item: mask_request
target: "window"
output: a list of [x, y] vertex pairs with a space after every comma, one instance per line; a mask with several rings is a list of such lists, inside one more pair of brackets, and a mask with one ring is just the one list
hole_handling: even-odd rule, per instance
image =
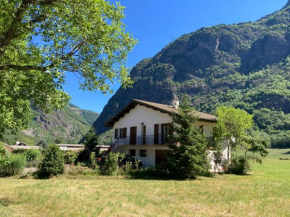
[[115, 129], [115, 133], [114, 138], [117, 139], [118, 139], [118, 129]]
[[140, 157], [146, 157], [147, 155], [147, 150], [140, 150], [140, 154], [139, 152]]
[[168, 136], [173, 134], [172, 127], [172, 125], [170, 124], [162, 124], [161, 127], [162, 143], [163, 144], [170, 142], [168, 139]]
[[129, 155], [132, 156], [136, 156], [136, 150], [134, 149], [130, 149], [129, 151]]
[[120, 138], [126, 138], [127, 136], [127, 128], [121, 128], [120, 131]]

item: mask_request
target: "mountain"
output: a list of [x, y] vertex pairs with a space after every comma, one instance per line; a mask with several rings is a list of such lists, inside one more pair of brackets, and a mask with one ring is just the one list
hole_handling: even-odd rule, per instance
[[9, 132], [4, 135], [4, 141], [9, 144], [13, 144], [17, 141], [23, 141], [30, 145], [37, 144], [41, 139], [47, 143], [54, 143], [55, 141], [58, 143], [78, 143], [84, 136], [89, 130], [93, 122], [98, 118], [99, 114], [91, 111], [81, 109], [73, 104], [69, 104], [61, 110], [57, 110], [50, 114], [45, 114], [39, 110], [33, 108], [33, 113], [34, 117], [30, 124], [29, 128], [23, 131], [18, 135], [14, 135]]
[[290, 145], [290, 25], [290, 0], [284, 8], [257, 21], [230, 25], [220, 25], [209, 28], [203, 28], [195, 32], [182, 36], [164, 48], [152, 58], [144, 59], [133, 68], [130, 74], [134, 82], [133, 88], [120, 88], [110, 100], [97, 120], [93, 125], [97, 132], [101, 133], [107, 130], [103, 124], [134, 98], [160, 103], [170, 104], [174, 92], [180, 99], [185, 94], [190, 95], [192, 105], [198, 110], [211, 113], [215, 113], [216, 108], [221, 105], [229, 105], [243, 109], [254, 115], [255, 127], [271, 135], [273, 146], [281, 146]]

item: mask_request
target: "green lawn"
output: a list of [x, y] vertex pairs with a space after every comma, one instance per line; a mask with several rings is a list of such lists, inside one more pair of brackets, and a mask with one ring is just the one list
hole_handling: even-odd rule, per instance
[[151, 180], [132, 180], [120, 177], [97, 177], [78, 179], [68, 179], [64, 177], [60, 177], [49, 180], [4, 178], [0, 179], [0, 216], [124, 216], [290, 216], [290, 161], [279, 160], [280, 156], [284, 158], [290, 150], [284, 149], [282, 150], [272, 150], [269, 156], [262, 165], [254, 164], [252, 172], [248, 176], [220, 175], [213, 178], [201, 178], [196, 180], [186, 181]]

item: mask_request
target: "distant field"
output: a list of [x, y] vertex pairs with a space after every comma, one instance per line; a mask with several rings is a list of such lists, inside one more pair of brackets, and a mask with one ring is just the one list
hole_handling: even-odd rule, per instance
[[290, 149], [271, 149], [269, 155], [266, 157], [269, 159], [274, 159], [285, 158], [289, 158], [290, 160]]
[[97, 177], [78, 179], [68, 179], [61, 177], [48, 180], [21, 179], [9, 178], [0, 180], [0, 216], [124, 216], [268, 216], [290, 216], [290, 161], [283, 161], [278, 158], [288, 156], [289, 149], [271, 150], [271, 154], [262, 165], [254, 164], [252, 172], [248, 176], [220, 175], [213, 178], [201, 178], [196, 180], [186, 181], [151, 180], [131, 180], [121, 177]]

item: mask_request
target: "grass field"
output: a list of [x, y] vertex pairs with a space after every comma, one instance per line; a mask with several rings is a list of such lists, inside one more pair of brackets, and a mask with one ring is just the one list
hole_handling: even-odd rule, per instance
[[254, 164], [252, 172], [247, 176], [219, 175], [213, 178], [201, 178], [196, 180], [184, 181], [152, 180], [132, 180], [121, 177], [95, 177], [79, 179], [68, 179], [64, 177], [60, 177], [49, 180], [0, 178], [0, 216], [124, 216], [268, 216], [290, 216], [290, 161], [279, 160], [280, 157], [285, 158], [290, 156], [290, 149], [277, 150], [273, 149], [263, 165]]

